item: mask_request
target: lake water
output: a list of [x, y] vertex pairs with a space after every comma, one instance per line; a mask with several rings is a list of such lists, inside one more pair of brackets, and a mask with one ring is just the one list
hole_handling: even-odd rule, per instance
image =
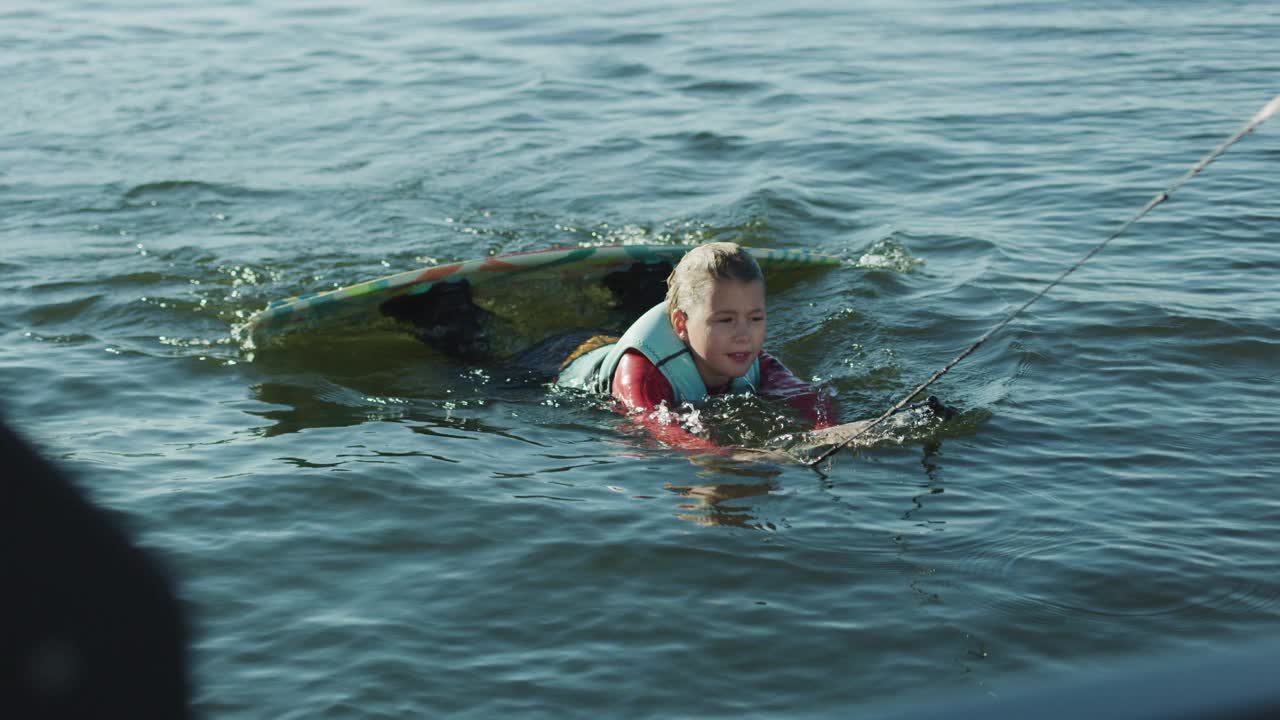
[[836, 391], [842, 420], [873, 416], [945, 363], [1174, 180], [1280, 90], [1280, 7], [1273, 2], [754, 2], [278, 2], [238, 0], [192, 4], [71, 0], [0, 10], [0, 396], [6, 416], [172, 568], [192, 621], [197, 710], [209, 717], [779, 716], [845, 714], [906, 701], [1014, 693], [1033, 676], [1059, 678], [1133, 657], [1195, 657], [1280, 631], [1280, 433], [1279, 197], [1280, 125], [1264, 125], [933, 388], [964, 411], [960, 423], [902, 444], [838, 455], [825, 478], [801, 466], [725, 464], [654, 446], [611, 410], [441, 357], [410, 339], [322, 333], [290, 348], [246, 353], [231, 330], [270, 300], [486, 254], [590, 243], [739, 241], [752, 246], [819, 250], [848, 260], [772, 293], [768, 348], [798, 373]]

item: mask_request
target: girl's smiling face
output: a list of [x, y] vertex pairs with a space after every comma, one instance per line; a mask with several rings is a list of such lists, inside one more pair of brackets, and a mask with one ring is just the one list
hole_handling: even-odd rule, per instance
[[695, 364], [707, 388], [717, 388], [745, 375], [761, 350], [766, 336], [765, 288], [762, 281], [741, 282], [734, 280], [716, 280], [706, 302], [695, 304], [688, 313], [677, 310], [671, 314], [671, 324], [676, 333], [691, 349]]

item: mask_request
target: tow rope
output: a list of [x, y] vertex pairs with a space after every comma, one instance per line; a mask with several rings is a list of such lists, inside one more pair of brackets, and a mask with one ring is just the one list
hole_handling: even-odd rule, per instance
[[1255, 129], [1280, 109], [1280, 95], [1277, 95], [1231, 136], [1203, 157], [1181, 177], [1166, 189], [1158, 193], [1138, 212], [1050, 282], [1041, 290], [995, 325], [970, 346], [882, 414], [855, 433], [811, 460], [805, 461], [805, 465], [817, 471], [816, 466], [908, 405], [910, 401], [942, 377], [960, 362], [977, 350], [991, 337], [1009, 324], [1022, 313], [1079, 268], [1156, 207], [1168, 200], [1171, 195], [1189, 181], [1241, 139]]

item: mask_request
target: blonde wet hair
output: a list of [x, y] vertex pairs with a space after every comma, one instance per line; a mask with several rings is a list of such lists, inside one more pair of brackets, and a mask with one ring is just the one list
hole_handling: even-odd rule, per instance
[[671, 273], [667, 281], [666, 307], [668, 316], [678, 310], [687, 313], [696, 305], [709, 302], [716, 281], [731, 280], [746, 283], [757, 281], [764, 283], [762, 271], [756, 261], [747, 250], [732, 242], [712, 242], [695, 247], [685, 255]]

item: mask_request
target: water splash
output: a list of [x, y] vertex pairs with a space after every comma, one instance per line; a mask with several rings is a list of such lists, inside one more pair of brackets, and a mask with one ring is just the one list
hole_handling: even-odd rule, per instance
[[867, 269], [891, 270], [898, 273], [909, 274], [919, 267], [925, 264], [924, 260], [916, 257], [902, 244], [891, 237], [887, 237], [877, 242], [862, 254], [853, 264], [857, 267]]

